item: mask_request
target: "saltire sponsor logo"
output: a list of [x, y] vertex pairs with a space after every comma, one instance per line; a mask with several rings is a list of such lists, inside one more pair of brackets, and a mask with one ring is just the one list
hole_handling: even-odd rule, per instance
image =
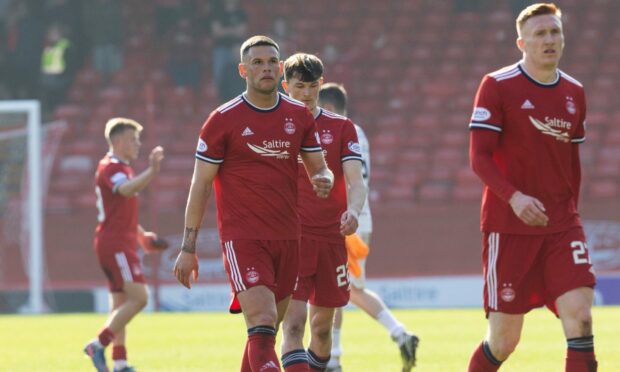
[[562, 119], [545, 117], [545, 123], [528, 115], [530, 121], [535, 128], [545, 135], [549, 135], [555, 138], [560, 141], [566, 142], [570, 141], [569, 133], [556, 128], [560, 128], [570, 130], [572, 124], [569, 122]]
[[290, 148], [291, 144], [289, 141], [275, 140], [271, 140], [269, 141], [263, 141], [263, 146], [259, 146], [251, 143], [247, 143], [247, 146], [253, 151], [258, 154], [262, 156], [269, 157], [273, 157], [277, 159], [286, 159], [290, 158], [290, 152], [286, 149]]

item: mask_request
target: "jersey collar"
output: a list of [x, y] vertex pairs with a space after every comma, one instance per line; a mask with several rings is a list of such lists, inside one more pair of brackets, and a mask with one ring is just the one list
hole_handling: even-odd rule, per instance
[[316, 121], [322, 114], [323, 116], [323, 108], [318, 107], [319, 110], [318, 111], [315, 117], [314, 118]]
[[525, 68], [523, 64], [523, 60], [521, 60], [518, 64], [519, 69], [528, 80], [539, 86], [547, 88], [553, 87], [559, 84], [560, 78], [560, 73], [559, 69], [556, 69], [556, 78], [553, 82], [549, 83], [543, 83], [529, 75]]
[[276, 103], [271, 107], [269, 108], [260, 108], [251, 103], [247, 97], [246, 92], [243, 92], [241, 96], [242, 98], [249, 107], [256, 111], [261, 112], [269, 112], [273, 111], [279, 106], [281, 99], [280, 95], [281, 95], [280, 91], [279, 93], [278, 91]]
[[108, 152], [107, 155], [114, 161], [118, 163], [122, 163], [128, 165], [129, 165], [129, 162], [121, 159], [113, 153], [112, 152]]

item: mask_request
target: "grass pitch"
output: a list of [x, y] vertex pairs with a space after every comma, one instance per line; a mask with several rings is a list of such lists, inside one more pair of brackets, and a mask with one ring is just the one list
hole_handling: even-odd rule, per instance
[[[130, 363], [140, 371], [196, 371], [217, 372], [238, 371], [245, 340], [245, 330], [242, 317], [221, 313], [144, 313], [134, 319], [128, 329], [128, 356]], [[0, 370], [13, 372], [58, 371], [93, 371], [92, 366], [81, 350], [85, 343], [92, 338], [105, 320], [104, 314], [66, 314], [35, 316], [0, 316]], [[396, 310], [395, 315], [421, 338], [418, 354], [418, 365], [413, 371], [465, 371], [472, 351], [482, 339], [486, 330], [486, 322], [482, 309]], [[400, 358], [398, 350], [383, 328], [360, 311], [345, 311], [345, 321], [343, 333], [343, 369], [347, 372], [379, 372], [400, 371]], [[520, 345], [510, 359], [502, 366], [502, 371], [564, 371], [565, 342], [560, 323], [547, 310], [535, 310], [526, 317], [524, 331]], [[620, 331], [620, 307], [595, 307], [594, 312], [595, 347], [599, 363], [599, 371], [620, 371], [620, 354], [618, 346]]]

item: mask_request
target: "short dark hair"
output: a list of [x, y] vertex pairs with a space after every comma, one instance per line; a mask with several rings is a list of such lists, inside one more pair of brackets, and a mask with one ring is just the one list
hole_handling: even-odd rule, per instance
[[319, 104], [323, 106], [326, 102], [332, 104], [337, 112], [343, 114], [346, 112], [347, 106], [347, 93], [343, 85], [331, 82], [323, 84], [319, 92]]
[[243, 57], [247, 55], [252, 47], [261, 46], [270, 46], [274, 47], [279, 55], [279, 47], [277, 43], [272, 39], [266, 36], [262, 35], [255, 35], [246, 40], [240, 47], [240, 59], [242, 62]]
[[534, 16], [547, 15], [549, 14], [558, 16], [561, 20], [562, 13], [560, 8], [553, 3], [537, 3], [529, 6], [522, 10], [516, 20], [516, 26], [519, 36], [521, 36], [521, 31], [526, 21]]
[[322, 61], [315, 55], [304, 53], [296, 53], [288, 58], [284, 63], [284, 76], [287, 81], [292, 78], [297, 78], [301, 81], [306, 82], [311, 82], [319, 80], [323, 75], [323, 70], [324, 70]]

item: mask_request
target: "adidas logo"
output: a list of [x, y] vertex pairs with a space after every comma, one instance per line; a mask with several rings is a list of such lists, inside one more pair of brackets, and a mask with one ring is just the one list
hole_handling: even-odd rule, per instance
[[280, 370], [278, 366], [275, 362], [271, 361], [269, 361], [261, 367], [259, 371], [264, 371], [272, 369], [278, 370], [278, 371]]
[[535, 107], [527, 98], [523, 103], [521, 107], [523, 109], [534, 109]]
[[243, 132], [242, 131], [242, 136], [249, 136], [254, 134], [250, 128], [248, 127], [247, 126]]

